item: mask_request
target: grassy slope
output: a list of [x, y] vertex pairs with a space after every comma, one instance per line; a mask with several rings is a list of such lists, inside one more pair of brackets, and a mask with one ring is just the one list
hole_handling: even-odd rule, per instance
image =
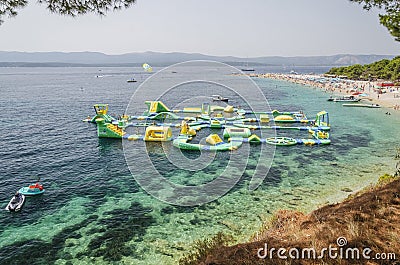
[[[212, 247], [204, 251], [193, 260], [187, 257], [180, 264], [233, 264], [345, 264], [399, 264], [400, 252], [400, 178], [391, 182], [371, 187], [359, 194], [353, 195], [343, 202], [338, 204], [325, 206], [307, 215], [292, 211], [279, 211], [263, 230], [259, 232], [252, 242], [226, 247], [219, 238], [217, 244], [208, 244]], [[318, 251], [330, 245], [337, 248], [336, 241], [338, 237], [345, 237], [348, 242], [345, 247], [369, 248], [373, 249], [372, 256], [376, 253], [396, 253], [396, 261], [358, 260], [341, 260], [337, 259], [313, 260], [281, 260], [276, 258], [272, 260], [267, 259], [263, 260], [257, 257], [257, 250], [268, 243], [268, 249], [274, 248], [309, 248], [313, 247]]]

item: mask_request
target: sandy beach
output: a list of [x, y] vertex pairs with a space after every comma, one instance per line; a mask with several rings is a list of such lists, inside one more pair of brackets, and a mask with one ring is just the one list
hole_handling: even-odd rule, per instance
[[357, 81], [330, 77], [326, 77], [322, 75], [298, 74], [288, 74], [266, 73], [264, 74], [249, 74], [250, 77], [265, 78], [280, 80], [282, 80], [315, 88], [321, 89], [332, 96], [340, 96], [358, 94], [354, 96], [361, 98], [361, 103], [369, 103], [378, 104], [384, 107], [394, 110], [400, 110], [400, 92], [398, 86], [387, 87], [383, 88], [378, 85], [385, 81]]

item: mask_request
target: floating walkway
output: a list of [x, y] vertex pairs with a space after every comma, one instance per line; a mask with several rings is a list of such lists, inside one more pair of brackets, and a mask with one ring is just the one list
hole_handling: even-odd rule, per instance
[[[123, 115], [117, 119], [108, 115], [108, 104], [94, 104], [96, 114], [93, 118], [87, 117], [84, 121], [96, 123], [98, 138], [112, 138], [132, 140], [141, 140], [151, 142], [161, 142], [172, 141], [175, 147], [186, 150], [201, 151], [230, 151], [239, 149], [243, 143], [260, 144], [269, 144], [278, 146], [309, 145], [326, 145], [331, 143], [328, 131], [330, 130], [329, 115], [326, 111], [318, 112], [315, 119], [308, 119], [303, 112], [280, 112], [276, 110], [269, 112], [253, 112], [228, 106], [224, 107], [212, 106], [204, 102], [200, 108], [185, 108], [181, 110], [170, 110], [162, 101], [146, 101], [147, 110], [142, 115], [136, 116]], [[303, 138], [297, 139], [287, 136], [273, 137], [262, 139], [252, 131], [262, 131], [260, 130], [305, 131], [313, 138]], [[210, 134], [206, 140], [207, 144], [190, 143], [197, 133], [201, 129], [212, 129], [223, 130], [223, 139], [217, 134]], [[129, 127], [146, 128], [143, 135], [126, 133]], [[180, 129], [178, 136], [173, 136], [173, 130]], [[229, 117], [225, 117], [223, 113], [229, 113]], [[295, 123], [301, 123], [301, 126], [295, 126]], [[288, 124], [275, 125], [279, 122]], [[253, 115], [247, 118], [246, 115]], [[180, 116], [177, 114], [185, 114]]]

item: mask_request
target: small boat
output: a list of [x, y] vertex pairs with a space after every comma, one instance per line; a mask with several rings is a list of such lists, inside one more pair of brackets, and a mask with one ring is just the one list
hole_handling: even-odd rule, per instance
[[362, 99], [356, 98], [353, 96], [343, 96], [345, 97], [335, 98], [330, 97], [328, 100], [328, 101], [339, 102], [358, 102]]
[[129, 79], [126, 81], [129, 83], [138, 82], [133, 78]]
[[380, 108], [382, 107], [378, 104], [342, 104], [342, 106], [347, 107], [358, 107], [373, 108]]
[[242, 69], [241, 67], [241, 71], [246, 72], [253, 72], [256, 70], [253, 68], [249, 67], [248, 63], [246, 63]]
[[36, 184], [32, 184], [27, 187], [22, 187], [18, 192], [24, 195], [30, 196], [37, 195], [41, 194], [45, 192], [45, 190], [41, 184], [37, 183]]
[[227, 98], [225, 98], [219, 95], [212, 95], [212, 100], [215, 101], [220, 101], [227, 102], [230, 100]]
[[362, 99], [335, 99], [334, 102], [358, 102]]
[[297, 140], [293, 138], [285, 137], [271, 137], [266, 139], [266, 143], [279, 146], [290, 146], [295, 145], [297, 144]]
[[22, 194], [18, 192], [12, 197], [12, 198], [8, 204], [5, 209], [11, 212], [13, 212], [20, 211], [25, 201], [25, 196]]

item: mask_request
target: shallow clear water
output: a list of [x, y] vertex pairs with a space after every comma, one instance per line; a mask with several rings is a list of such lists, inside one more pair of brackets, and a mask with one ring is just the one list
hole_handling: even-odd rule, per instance
[[[181, 207], [168, 205], [152, 197], [139, 188], [125, 163], [121, 141], [97, 138], [95, 126], [80, 121], [88, 115], [93, 115], [92, 105], [96, 103], [110, 103], [110, 113], [123, 113], [133, 92], [148, 76], [139, 69], [111, 68], [77, 68], [0, 68], [0, 106], [2, 135], [0, 139], [1, 177], [0, 198], [4, 208], [16, 189], [34, 182], [39, 175], [47, 191], [42, 196], [28, 198], [21, 212], [12, 214], [6, 211], [0, 211], [0, 259], [9, 265], [30, 259], [35, 264], [53, 263], [58, 264], [82, 264], [124, 262], [128, 264], [175, 264], [181, 255], [189, 249], [192, 242], [215, 234], [220, 231], [234, 235], [238, 241], [245, 240], [252, 235], [260, 224], [279, 208], [309, 211], [327, 202], [335, 202], [349, 195], [342, 188], [360, 189], [375, 181], [381, 174], [394, 172], [394, 153], [400, 139], [398, 131], [400, 124], [399, 115], [385, 115], [386, 109], [343, 108], [341, 104], [327, 102], [328, 95], [314, 89], [276, 80], [254, 79], [268, 99], [272, 109], [287, 110], [303, 110], [310, 118], [322, 109], [329, 112], [332, 125], [330, 146], [298, 146], [276, 149], [274, 162], [268, 175], [260, 187], [252, 192], [247, 190], [251, 174], [255, 170], [258, 148], [251, 147], [252, 154], [245, 173], [237, 185], [225, 197], [199, 207]], [[167, 158], [158, 152], [160, 145], [151, 143], [148, 147], [155, 162], [174, 182], [192, 185], [212, 179], [227, 158], [228, 153], [218, 153], [211, 167], [191, 175], [168, 166]], [[125, 83], [133, 74], [138, 83]]]

